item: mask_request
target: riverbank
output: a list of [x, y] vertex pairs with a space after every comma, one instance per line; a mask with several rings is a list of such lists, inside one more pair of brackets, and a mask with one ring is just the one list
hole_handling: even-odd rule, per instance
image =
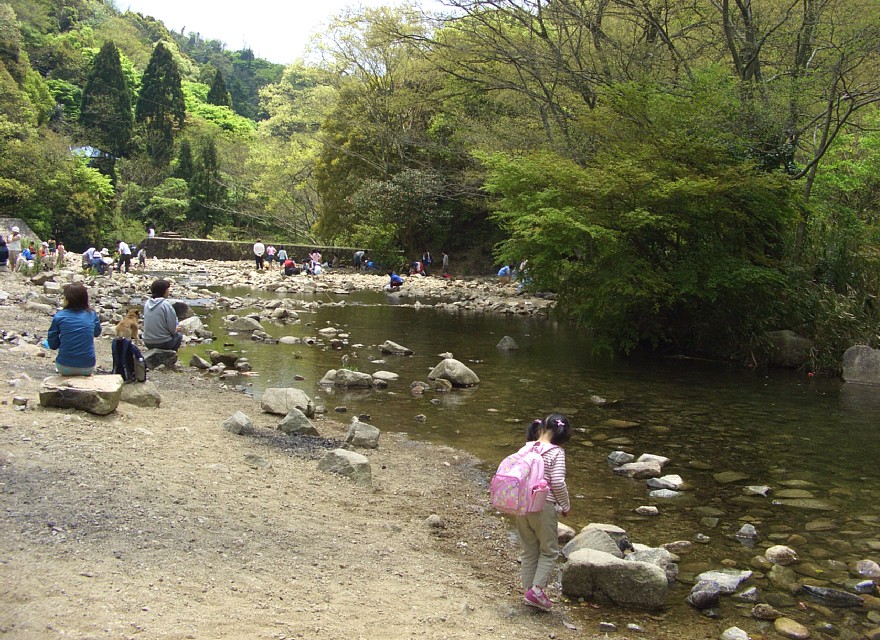
[[[487, 638], [586, 637], [566, 627], [566, 606], [544, 616], [521, 605], [516, 582], [516, 546], [505, 523], [491, 513], [472, 458], [460, 451], [413, 442], [401, 434], [383, 433], [379, 450], [369, 451], [374, 481], [369, 489], [316, 469], [324, 449], [338, 446], [346, 426], [325, 418], [315, 421], [324, 441], [278, 436], [277, 419], [261, 412], [255, 400], [193, 370], [149, 372], [162, 394], [161, 409], [148, 409], [125, 404], [106, 418], [38, 406], [39, 381], [53, 372], [52, 355], [32, 344], [45, 335], [55, 297], [16, 274], [1, 275], [0, 328], [5, 332], [0, 361], [8, 385], [0, 406], [0, 485], [5, 509], [0, 526], [0, 630], [6, 637], [217, 638]], [[93, 305], [109, 318], [144, 291], [149, 276], [117, 276], [92, 282]], [[255, 436], [235, 436], [223, 430], [222, 421], [238, 409], [248, 414], [258, 427]], [[333, 273], [320, 281], [338, 288], [377, 276]], [[100, 367], [110, 368], [109, 336], [96, 340]], [[245, 273], [245, 279], [260, 281], [278, 275]], [[216, 286], [221, 267], [204, 271]], [[442, 528], [426, 524], [432, 513], [441, 518]], [[180, 268], [194, 277], [201, 273], [181, 262]], [[196, 293], [177, 286], [175, 295]], [[239, 281], [234, 268], [226, 276]]]

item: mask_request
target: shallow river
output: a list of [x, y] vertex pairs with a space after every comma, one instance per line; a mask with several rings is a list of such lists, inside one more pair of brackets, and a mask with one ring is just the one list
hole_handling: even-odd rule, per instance
[[[524, 441], [525, 424], [558, 409], [569, 416], [576, 431], [567, 448], [569, 487], [574, 503], [568, 523], [576, 529], [593, 521], [624, 526], [632, 541], [652, 545], [709, 536], [680, 562], [682, 578], [725, 564], [745, 569], [761, 550], [741, 545], [733, 535], [748, 521], [760, 533], [758, 547], [786, 543], [792, 533], [805, 537], [795, 545], [806, 573], [841, 583], [853, 577], [836, 570], [832, 560], [849, 563], [865, 558], [880, 559], [880, 390], [843, 384], [836, 380], [787, 371], [750, 370], [691, 360], [611, 359], [591, 356], [589, 336], [565, 324], [525, 318], [474, 314], [456, 315], [430, 308], [415, 309], [383, 294], [361, 293], [350, 296], [322, 296], [323, 302], [347, 301], [344, 307], [323, 307], [301, 313], [298, 324], [263, 324], [272, 336], [318, 336], [317, 330], [330, 324], [349, 334], [349, 346], [340, 351], [324, 346], [260, 344], [243, 335], [226, 337], [218, 311], [204, 318], [218, 337], [217, 343], [184, 349], [180, 359], [187, 363], [192, 352], [202, 355], [226, 342], [247, 356], [259, 376], [243, 379], [257, 396], [268, 386], [301, 387], [335, 418], [369, 413], [375, 426], [464, 449], [484, 460], [487, 473]], [[645, 482], [613, 476], [605, 458], [615, 449], [669, 457], [664, 473], [682, 475], [686, 489], [681, 497], [666, 500], [650, 499]], [[444, 394], [411, 395], [410, 382], [423, 379], [447, 350], [474, 370], [482, 381], [476, 388]], [[339, 368], [346, 353], [349, 367], [365, 372], [390, 369], [401, 377], [386, 390], [327, 393], [316, 385], [327, 370]], [[833, 619], [783, 610], [808, 625], [832, 623], [844, 637], [876, 625], [863, 610], [835, 611]], [[669, 594], [673, 613], [700, 618], [684, 604], [689, 587], [681, 584]], [[739, 618], [741, 612], [725, 598], [721, 616], [750, 631], [759, 631], [758, 622]], [[412, 357], [381, 356], [376, 346], [389, 338], [415, 351]], [[770, 485], [769, 497], [744, 496], [745, 485]], [[505, 353], [495, 346], [505, 334], [515, 338], [520, 350]], [[656, 505], [661, 515], [643, 518], [633, 511], [641, 505]], [[723, 484], [714, 476], [727, 471], [741, 472], [743, 479]], [[774, 599], [778, 606], [794, 604], [787, 595]], [[253, 290], [223, 291], [227, 295], [254, 295]], [[623, 429], [608, 420], [639, 424]], [[348, 414], [333, 414], [337, 406], [345, 406]], [[608, 400], [600, 406], [592, 395]]]

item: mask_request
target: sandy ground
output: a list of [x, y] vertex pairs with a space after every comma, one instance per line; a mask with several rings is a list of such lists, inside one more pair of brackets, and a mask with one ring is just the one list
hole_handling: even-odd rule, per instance
[[[596, 630], [599, 618], [578, 615], [580, 631], [568, 628], [572, 604], [545, 615], [522, 606], [516, 582], [516, 545], [505, 522], [488, 511], [487, 492], [470, 456], [454, 450], [413, 442], [398, 434], [383, 434], [378, 451], [363, 451], [372, 461], [373, 487], [361, 489], [347, 480], [317, 470], [317, 461], [327, 449], [339, 446], [346, 426], [323, 418], [315, 423], [326, 440], [283, 436], [274, 430], [279, 418], [262, 413], [254, 399], [229, 391], [192, 369], [149, 373], [162, 392], [162, 408], [147, 409], [125, 404], [108, 417], [39, 407], [39, 380], [53, 373], [53, 358], [21, 354], [8, 339], [0, 344], [0, 459], [0, 636], [12, 638], [459, 638], [585, 638]], [[0, 305], [0, 331], [45, 336], [50, 316], [21, 308], [24, 292], [37, 289], [15, 274], [0, 274], [0, 289], [10, 294]], [[258, 427], [256, 436], [235, 436], [220, 426], [236, 409], [246, 412]], [[99, 365], [110, 368], [109, 338], [97, 339]], [[437, 530], [425, 524], [428, 515], [439, 514], [446, 526]], [[28, 399], [26, 410], [12, 403], [14, 396]]]

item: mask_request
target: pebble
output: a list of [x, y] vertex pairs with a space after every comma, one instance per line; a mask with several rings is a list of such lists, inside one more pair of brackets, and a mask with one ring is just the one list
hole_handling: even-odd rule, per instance
[[737, 627], [730, 627], [723, 632], [720, 636], [721, 640], [749, 640], [749, 636], [747, 632]]
[[599, 622], [599, 632], [610, 633], [617, 631], [617, 627], [614, 623], [608, 622]]
[[781, 617], [774, 620], [774, 628], [776, 632], [785, 637], [794, 640], [807, 640], [811, 635], [809, 629], [791, 618]]

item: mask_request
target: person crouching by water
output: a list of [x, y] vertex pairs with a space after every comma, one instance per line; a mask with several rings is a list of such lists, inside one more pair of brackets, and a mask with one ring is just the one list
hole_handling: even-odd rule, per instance
[[58, 350], [55, 365], [57, 373], [66, 376], [88, 376], [94, 373], [96, 362], [94, 338], [99, 336], [102, 330], [99, 317], [89, 306], [87, 287], [80, 283], [74, 283], [63, 286], [64, 307], [53, 318], [48, 332], [47, 343], [50, 349]]
[[534, 420], [527, 429], [527, 440], [540, 442], [539, 452], [544, 462], [544, 474], [550, 490], [543, 510], [516, 517], [516, 526], [521, 544], [521, 578], [525, 604], [549, 612], [554, 604], [544, 591], [556, 562], [559, 552], [557, 527], [559, 514], [566, 517], [570, 509], [570, 502], [566, 481], [566, 462], [565, 451], [560, 447], [570, 439], [571, 429], [568, 418], [555, 412], [543, 420]]
[[392, 270], [389, 270], [387, 275], [390, 277], [390, 281], [385, 287], [385, 291], [396, 292], [400, 290], [404, 282], [402, 277]]
[[163, 279], [159, 279], [152, 282], [150, 289], [152, 298], [145, 302], [143, 317], [144, 321], [143, 338], [145, 347], [166, 350], [178, 350], [182, 342], [183, 337], [179, 327], [177, 313], [168, 298], [170, 292], [171, 282]]

